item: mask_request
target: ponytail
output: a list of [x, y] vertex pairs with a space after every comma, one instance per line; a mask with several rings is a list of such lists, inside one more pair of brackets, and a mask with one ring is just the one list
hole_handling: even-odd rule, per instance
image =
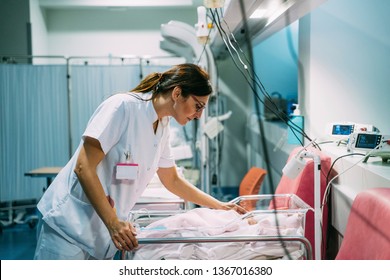
[[177, 65], [168, 70], [163, 73], [151, 73], [142, 80], [139, 85], [132, 90], [132, 92], [145, 93], [152, 92], [152, 99], [161, 94], [165, 94], [170, 90], [177, 86], [181, 88], [183, 97], [188, 97], [189, 95], [206, 96], [212, 93], [212, 89], [207, 72], [206, 72], [198, 66], [194, 64], [187, 63]]

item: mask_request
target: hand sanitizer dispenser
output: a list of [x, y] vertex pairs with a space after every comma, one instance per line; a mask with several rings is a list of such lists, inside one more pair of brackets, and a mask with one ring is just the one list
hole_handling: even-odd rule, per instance
[[301, 132], [299, 131], [303, 131], [304, 127], [304, 120], [299, 108], [299, 104], [293, 104], [296, 106], [291, 116], [287, 133], [287, 140], [288, 144], [296, 145], [300, 145], [303, 144], [303, 136]]

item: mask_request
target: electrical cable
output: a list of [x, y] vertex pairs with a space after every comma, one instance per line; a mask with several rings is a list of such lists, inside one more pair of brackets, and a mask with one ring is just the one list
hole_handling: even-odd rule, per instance
[[[251, 40], [248, 36], [249, 32], [245, 10], [244, 4], [242, 0], [240, 0], [240, 8], [245, 30], [246, 30], [245, 34], [245, 38], [247, 45], [249, 56], [251, 62], [253, 61], [253, 57]], [[263, 150], [264, 155], [266, 164], [268, 170], [271, 170], [269, 164], [269, 158], [267, 149], [266, 142], [264, 135], [264, 128], [262, 124], [261, 120], [259, 120], [259, 127], [262, 140]], [[289, 252], [286, 248], [284, 241], [280, 239], [284, 252], [291, 261], [292, 258]], [[277, 233], [279, 236], [281, 235], [279, 227], [279, 221], [275, 210], [275, 223], [277, 227]], [[253, 76], [255, 72], [252, 66], [250, 71], [248, 71], [248, 67], [245, 65], [244, 69], [247, 70], [253, 82], [254, 81]], [[272, 193], [275, 193], [275, 189], [272, 180], [272, 176], [269, 176], [272, 190]], [[256, 87], [252, 87], [252, 85], [248, 80], [248, 84], [250, 84], [254, 94], [258, 96], [257, 92]], [[257, 101], [256, 103], [258, 112], [260, 112]], [[240, 59], [241, 63], [243, 61]], [[236, 50], [237, 56], [238, 54]]]
[[[304, 132], [302, 128], [291, 122], [288, 117], [284, 112], [281, 112], [268, 93], [253, 69], [253, 63], [247, 63], [252, 67], [249, 70], [248, 67], [243, 61], [236, 48], [232, 44], [229, 37], [220, 25], [219, 20], [217, 22], [215, 14], [210, 10], [213, 20], [234, 64], [239, 71], [243, 76], [252, 90], [254, 94], [258, 101], [264, 105], [264, 107], [268, 109], [276, 115], [283, 121], [284, 121], [298, 139], [300, 138], [295, 133], [299, 133], [306, 138], [312, 141], [308, 135]], [[257, 92], [256, 87], [252, 86], [255, 84], [259, 88], [262, 93], [270, 102], [273, 106], [273, 108], [266, 104], [260, 97]], [[242, 1], [240, 1], [241, 8], [243, 15], [244, 24], [246, 24], [246, 17], [245, 12], [244, 5]], [[248, 29], [246, 26], [246, 38], [249, 44], [249, 48], [251, 52], [250, 40], [248, 37]], [[241, 64], [247, 72], [249, 79], [244, 71], [240, 68], [239, 64]], [[232, 50], [236, 53], [239, 63], [235, 60]], [[233, 37], [236, 44], [239, 45], [232, 34], [232, 38]], [[291, 258], [288, 251], [286, 252], [289, 258]], [[219, 19], [219, 15], [216, 9], [216, 14]], [[245, 55], [244, 54], [245, 59], [249, 61]], [[264, 137], [264, 133], [261, 133], [262, 137]], [[239, 50], [244, 53], [240, 47]], [[253, 57], [251, 57], [251, 61], [253, 61]], [[257, 107], [258, 105], [257, 101], [256, 103]], [[302, 145], [304, 144], [300, 141]]]
[[[337, 178], [357, 165], [363, 161], [365, 157], [364, 157], [348, 168], [335, 176], [329, 181], [328, 180], [334, 165], [339, 159], [349, 156], [358, 155], [366, 156], [364, 154], [358, 153], [350, 153], [352, 154], [347, 154], [339, 157], [335, 159], [330, 168], [326, 177], [326, 180], [327, 184], [324, 192], [323, 199], [321, 206], [321, 217], [320, 215], [321, 221], [320, 219], [321, 229], [323, 226], [323, 218], [325, 205], [327, 204], [329, 195], [330, 195], [330, 187], [332, 182]], [[327, 249], [328, 239], [328, 237], [325, 243], [324, 240], [324, 233], [322, 229], [322, 247], [325, 251]]]
[[[266, 105], [261, 99], [257, 93], [256, 89], [251, 82], [250, 82], [245, 74], [240, 68], [234, 57], [230, 48], [229, 49], [229, 44], [227, 44], [226, 39], [223, 34], [227, 35], [226, 34], [226, 32], [221, 27], [215, 18], [215, 14], [211, 11], [212, 16], [219, 33], [221, 37], [225, 44], [234, 64], [235, 64], [236, 68], [238, 69], [245, 79], [255, 95], [262, 104], [266, 107]], [[289, 259], [291, 259], [291, 255], [289, 253], [285, 248], [285, 246], [282, 247], [285, 249], [285, 253]], [[244, 10], [242, 1], [240, 1], [241, 7], [243, 14], [245, 10]], [[256, 83], [253, 77], [249, 74], [250, 78], [251, 76], [252, 82]], [[246, 17], [244, 13], [243, 17], [245, 22]], [[245, 68], [248, 72], [248, 68], [244, 66], [244, 70]], [[278, 221], [276, 217], [276, 223], [278, 226]], [[281, 238], [280, 242], [284, 243], [284, 242]], [[264, 136], [264, 133], [261, 133], [262, 137]], [[275, 111], [271, 108], [270, 107], [271, 111]], [[242, 62], [241, 58], [239, 62]], [[266, 161], [267, 164], [270, 161]], [[216, 14], [217, 14], [218, 17], [218, 11]], [[275, 114], [279, 115], [278, 113]], [[254, 72], [253, 69], [252, 72]], [[263, 150], [266, 151], [266, 149]], [[250, 39], [249, 42], [250, 44]], [[288, 126], [288, 121], [287, 124]]]
[[[276, 111], [268, 107], [264, 103], [262, 104], [270, 110], [288, 125], [289, 120], [291, 122], [291, 125], [295, 126], [294, 130], [295, 129], [299, 129], [302, 134], [310, 141], [312, 141], [311, 140], [300, 127], [293, 123], [288, 119], [290, 118], [282, 111], [280, 111], [277, 105], [273, 100], [272, 98], [266, 90], [260, 79], [257, 75], [255, 71], [251, 71], [253, 72], [253, 76], [251, 77], [253, 81], [259, 88], [267, 99], [273, 106]], [[251, 67], [253, 70], [253, 63], [248, 59], [238, 43], [225, 20], [224, 21], [225, 25], [226, 25], [233, 40], [244, 57], [246, 61]], [[239, 56], [238, 52], [236, 51], [237, 56]], [[247, 68], [246, 64], [244, 68]], [[256, 79], [253, 78], [254, 75]], [[303, 143], [301, 143], [302, 145], [303, 147]], [[240, 61], [242, 61], [241, 58]]]
[[[341, 159], [342, 158], [350, 156], [359, 155], [364, 156], [364, 154], [360, 153], [352, 153], [350, 154], [342, 155], [335, 159], [331, 165], [325, 178], [326, 178], [326, 183], [328, 186], [329, 178], [332, 173], [333, 168], [337, 161]], [[328, 247], [328, 243], [329, 245], [331, 239], [330, 239], [329, 235], [326, 235], [326, 240], [324, 243], [325, 237], [325, 233], [323, 230], [322, 239], [322, 244], [323, 252], [327, 252]], [[328, 204], [328, 220], [331, 218], [332, 206], [331, 204]], [[321, 216], [323, 219], [325, 205], [326, 204], [322, 203], [321, 208], [322, 208], [321, 212]], [[328, 223], [327, 233], [328, 232], [330, 231], [330, 224]], [[331, 193], [331, 189], [328, 190], [329, 196]], [[333, 141], [329, 141], [327, 142], [334, 143], [334, 141]], [[321, 222], [321, 228], [322, 226], [322, 220]], [[325, 192], [324, 195], [325, 197]]]
[[261, 99], [257, 93], [256, 89], [254, 88], [252, 84], [248, 79], [248, 78], [238, 65], [238, 64], [234, 57], [228, 44], [226, 40], [226, 37], [222, 34], [225, 34], [227, 37], [226, 33], [217, 22], [214, 15], [211, 10], [211, 12], [213, 16], [213, 18], [221, 37], [225, 44], [232, 60], [236, 67], [240, 72], [243, 76], [254, 93], [257, 98], [263, 105], [276, 114], [279, 114], [272, 108], [268, 108], [267, 106]]
[[329, 181], [329, 177], [334, 166], [336, 162], [342, 158], [350, 156], [358, 155], [363, 156], [365, 156], [365, 154], [361, 153], [350, 153], [352, 154], [347, 154], [340, 156], [334, 160], [326, 176], [326, 183], [327, 185]]
[[[321, 226], [322, 224], [322, 220], [324, 208], [328, 201], [328, 197], [330, 193], [330, 188], [331, 184], [334, 180], [354, 167], [358, 164], [362, 162], [365, 158], [375, 151], [382, 143], [380, 143], [366, 154], [358, 153], [354, 153], [348, 154], [341, 156], [336, 159], [335, 160], [331, 166], [330, 171], [333, 167], [336, 161], [340, 159], [348, 156], [357, 155], [361, 155], [364, 157], [358, 161], [342, 172], [334, 176], [327, 184], [326, 188], [324, 192], [323, 200], [321, 206]], [[328, 175], [331, 172], [329, 171]], [[327, 175], [327, 179], [328, 181], [328, 177]]]
[[[219, 23], [219, 16], [217, 12], [218, 21], [216, 20], [213, 12], [211, 11], [213, 19], [221, 37], [224, 42], [231, 57], [235, 65], [247, 81], [259, 102], [263, 104], [265, 108], [266, 108], [272, 112], [290, 128], [292, 132], [302, 145], [303, 145], [296, 133], [298, 133], [310, 141], [311, 139], [304, 131], [304, 130], [291, 121], [287, 115], [282, 111], [280, 111], [278, 107], [274, 102], [271, 97], [266, 90], [264, 86], [261, 82], [255, 71], [249, 71], [248, 67], [242, 60], [239, 54], [235, 48], [233, 48], [239, 58], [239, 60], [243, 65], [253, 83], [259, 88], [264, 96], [269, 102], [274, 107], [271, 107], [263, 101], [254, 89], [252, 85], [249, 81], [244, 72], [239, 68], [238, 64], [234, 58], [229, 44], [226, 42], [229, 41], [230, 43], [229, 37]], [[249, 65], [252, 66], [249, 68], [253, 69], [253, 63], [250, 62], [240, 47], [233, 34], [231, 34], [233, 39], [240, 50], [240, 52], [244, 54], [244, 57]], [[226, 26], [230, 30], [226, 22], [225, 21]]]
[[[327, 184], [326, 188], [324, 192], [323, 202], [322, 203], [322, 207], [326, 204], [328, 200], [329, 190], [331, 184], [335, 179], [339, 177], [343, 174], [351, 169], [363, 161], [365, 157], [362, 158], [362, 159], [358, 161], [348, 168], [342, 172], [334, 176]], [[375, 148], [369, 152], [364, 156], [366, 156], [372, 153], [376, 148]], [[351, 155], [353, 155], [354, 154], [350, 154], [342, 156], [340, 158]]]
[[[271, 170], [270, 162], [267, 145], [265, 137], [263, 122], [259, 118], [259, 133], [261, 138], [261, 142], [262, 146], [264, 159], [266, 166], [266, 170]], [[255, 76], [255, 72], [253, 67], [250, 68], [251, 71], [249, 71], [247, 65], [243, 62], [236, 49], [231, 43], [229, 39], [228, 41], [236, 53], [239, 58], [239, 60], [244, 67], [244, 69], [248, 71], [248, 73], [252, 78], [254, 74]], [[253, 60], [252, 46], [250, 38], [248, 36], [248, 32], [245, 32], [245, 38], [247, 43], [249, 55], [249, 60], [247, 59], [250, 64]], [[244, 26], [247, 30], [247, 24], [244, 5], [243, 3], [240, 3], [240, 6], [242, 17], [244, 20]], [[272, 193], [275, 193], [275, 188], [272, 175], [271, 173], [267, 176]], [[255, 102], [256, 113], [260, 116], [260, 109], [257, 102]], [[258, 96], [257, 90], [255, 86], [252, 89], [255, 95]], [[253, 77], [252, 80], [253, 82]]]

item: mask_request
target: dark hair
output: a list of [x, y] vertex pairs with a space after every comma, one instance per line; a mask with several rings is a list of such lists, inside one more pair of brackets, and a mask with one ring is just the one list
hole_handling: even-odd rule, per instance
[[136, 92], [143, 93], [152, 92], [152, 99], [156, 97], [157, 95], [165, 93], [177, 86], [181, 88], [181, 93], [184, 97], [188, 97], [189, 95], [202, 96], [206, 96], [212, 93], [212, 87], [209, 80], [209, 76], [206, 71], [194, 64], [188, 63], [177, 65], [162, 73], [151, 73], [142, 80], [139, 85], [132, 90], [132, 92]]

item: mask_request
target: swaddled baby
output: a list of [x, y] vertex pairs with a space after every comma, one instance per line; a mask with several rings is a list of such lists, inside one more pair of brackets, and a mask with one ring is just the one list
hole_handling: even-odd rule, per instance
[[[165, 229], [171, 231], [175, 231], [179, 229], [184, 229], [200, 231], [208, 235], [218, 235], [227, 232], [237, 231], [240, 225], [248, 224], [248, 222], [242, 220], [242, 216], [233, 210], [220, 210], [204, 208], [196, 208], [189, 211], [156, 221], [144, 228], [144, 230], [151, 230], [156, 229], [161, 230]], [[137, 236], [142, 237], [142, 231], [141, 234]]]

